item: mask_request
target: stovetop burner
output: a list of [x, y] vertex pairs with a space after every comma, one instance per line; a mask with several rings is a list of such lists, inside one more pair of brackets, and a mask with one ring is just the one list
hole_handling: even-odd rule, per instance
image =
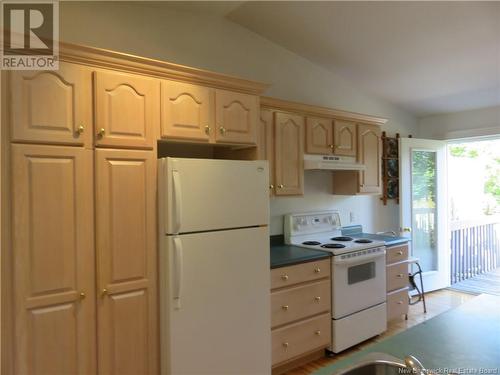
[[301, 243], [304, 245], [309, 245], [313, 246], [316, 245], [320, 245], [321, 243], [317, 241], [306, 241]]
[[352, 241], [353, 239], [352, 237], [344, 236], [337, 236], [339, 237], [335, 237], [331, 238], [331, 240], [336, 241], [343, 241], [347, 242], [348, 241]]
[[359, 240], [355, 240], [354, 242], [362, 244], [366, 244], [374, 242], [373, 241], [369, 239], [357, 239]]
[[333, 249], [337, 248], [337, 249], [341, 248], [345, 248], [346, 246], [342, 244], [332, 243], [327, 243], [329, 244], [324, 244], [320, 246], [323, 248], [328, 248]]

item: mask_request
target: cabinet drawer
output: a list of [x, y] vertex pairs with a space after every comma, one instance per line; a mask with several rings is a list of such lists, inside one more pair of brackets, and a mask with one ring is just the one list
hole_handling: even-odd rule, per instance
[[387, 294], [387, 320], [389, 321], [401, 317], [401, 315], [408, 313], [408, 302], [409, 304], [408, 295], [408, 287], [403, 289], [399, 290]]
[[408, 275], [408, 262], [402, 262], [396, 264], [390, 265], [386, 267], [386, 275], [387, 291], [391, 291], [403, 288], [407, 286], [409, 282]]
[[297, 287], [275, 292], [271, 294], [272, 323], [272, 327], [281, 325], [323, 312], [329, 311], [331, 307], [331, 296], [330, 279], [316, 283]]
[[406, 243], [405, 245], [399, 246], [390, 247], [386, 249], [386, 263], [389, 264], [400, 262], [408, 259], [408, 246]]
[[303, 282], [309, 281], [326, 277], [330, 277], [330, 259], [324, 259], [324, 260], [309, 262], [291, 266], [278, 268], [271, 270], [271, 289], [279, 288], [288, 286]]
[[331, 339], [331, 315], [329, 313], [279, 329], [272, 331], [272, 365], [280, 363], [316, 349], [329, 346]]

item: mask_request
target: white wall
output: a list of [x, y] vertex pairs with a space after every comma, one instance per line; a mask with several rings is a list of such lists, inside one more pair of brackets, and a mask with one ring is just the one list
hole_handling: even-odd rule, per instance
[[[242, 27], [219, 17], [181, 12], [168, 9], [162, 3], [82, 2], [62, 2], [60, 6], [61, 16], [61, 40], [129, 53], [239, 76], [272, 84], [265, 95], [384, 117], [390, 119], [383, 129], [392, 134], [399, 132], [403, 135], [416, 134], [416, 118], [380, 99], [359, 91], [354, 85]], [[386, 230], [398, 228], [398, 207], [391, 203], [385, 208], [377, 197], [356, 197], [334, 198], [329, 192], [331, 188], [331, 178], [326, 172], [317, 175], [307, 172], [305, 177], [305, 196], [301, 198], [274, 198], [271, 204], [272, 217], [271, 234], [282, 233], [281, 215], [288, 212], [318, 209], [341, 208], [345, 225], [349, 210], [354, 212], [356, 218], [370, 230]]]
[[491, 136], [500, 135], [500, 106], [458, 112], [429, 116], [419, 119], [418, 124], [418, 134], [420, 138], [441, 139], [446, 140], [473, 137]]

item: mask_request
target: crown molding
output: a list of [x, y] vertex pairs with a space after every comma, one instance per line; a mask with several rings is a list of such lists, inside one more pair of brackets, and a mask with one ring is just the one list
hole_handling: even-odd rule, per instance
[[60, 42], [59, 49], [59, 57], [60, 61], [80, 64], [94, 67], [98, 67], [162, 78], [203, 85], [251, 94], [259, 95], [270, 86], [262, 83], [200, 69], [167, 62], [99, 48]]
[[384, 118], [367, 115], [324, 107], [306, 104], [290, 101], [269, 97], [263, 97], [260, 98], [261, 108], [278, 109], [290, 112], [300, 113], [306, 115], [324, 117], [331, 117], [335, 119], [352, 121], [360, 123], [374, 124], [381, 125], [385, 124], [388, 120]]

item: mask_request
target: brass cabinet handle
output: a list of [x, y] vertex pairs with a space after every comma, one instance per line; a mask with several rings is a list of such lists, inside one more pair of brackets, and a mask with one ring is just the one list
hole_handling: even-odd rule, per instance
[[282, 346], [285, 348], [288, 348], [289, 347], [289, 343], [288, 342], [284, 342], [283, 344], [282, 342]]
[[413, 230], [409, 227], [405, 227], [401, 229], [403, 230], [401, 231], [406, 232], [410, 232]]
[[284, 185], [283, 184], [279, 184], [278, 187], [280, 189], [284, 188]]
[[283, 310], [287, 311], [289, 308], [289, 306], [287, 305], [283, 305], [282, 308]]
[[79, 293], [80, 300], [81, 299], [85, 299], [86, 295], [86, 293], [82, 291], [82, 292]]
[[83, 125], [79, 125], [76, 131], [77, 136], [78, 135], [80, 135], [84, 133], [84, 127]]
[[320, 296], [316, 296], [315, 299], [315, 301], [320, 302], [321, 298]]
[[105, 288], [103, 288], [101, 292], [101, 295], [104, 296], [108, 294], [108, 290]]
[[315, 331], [315, 335], [319, 336], [320, 334], [321, 336], [321, 332], [322, 331], [319, 330]]
[[315, 273], [319, 274], [321, 271], [322, 270], [318, 267], [317, 266], [314, 270]]
[[397, 304], [402, 305], [403, 303], [403, 301], [398, 301]]
[[98, 131], [97, 135], [100, 137], [103, 137], [105, 134], [105, 130], [106, 129], [102, 128]]
[[404, 274], [397, 274], [396, 276], [399, 278], [403, 278]]
[[226, 131], [226, 130], [225, 128], [221, 126], [219, 129], [221, 135], [225, 135]]
[[333, 150], [335, 147], [332, 143], [331, 145], [328, 146]]
[[403, 251], [398, 251], [397, 254], [399, 255], [403, 255]]
[[269, 186], [270, 189], [274, 189], [274, 185], [272, 184], [270, 185]]
[[283, 274], [282, 276], [281, 274], [281, 279], [285, 281], [289, 279], [289, 276], [287, 274]]
[[208, 135], [210, 134], [210, 128], [207, 124], [207, 126], [205, 126], [205, 134]]

